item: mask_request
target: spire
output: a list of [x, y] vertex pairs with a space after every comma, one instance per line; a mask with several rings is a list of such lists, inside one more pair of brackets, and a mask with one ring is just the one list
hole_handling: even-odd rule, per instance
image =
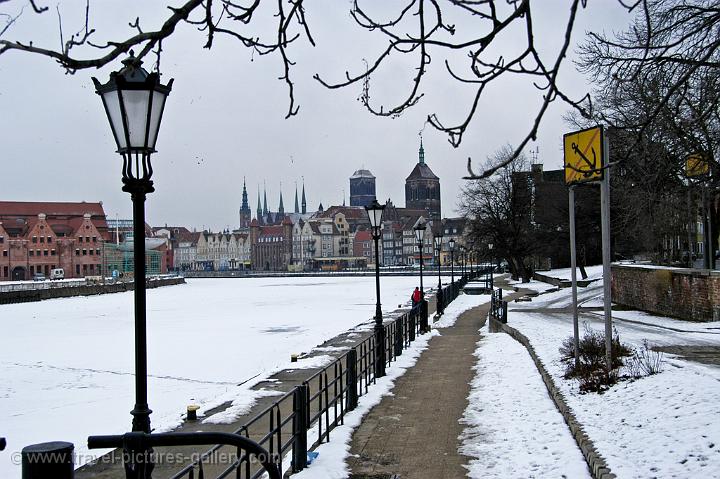
[[266, 186], [264, 185], [263, 204], [263, 214], [264, 216], [268, 214], [269, 212], [267, 206], [267, 195]]
[[300, 213], [298, 197], [297, 181], [295, 185], [296, 186], [295, 191], [295, 199], [294, 212], [296, 213]]
[[284, 216], [284, 206], [283, 202], [282, 191], [280, 191], [280, 196], [278, 209], [278, 213], [280, 216]]
[[422, 136], [420, 139], [421, 139], [419, 151], [419, 164], [425, 164], [424, 156], [425, 156], [422, 140]]
[[259, 190], [259, 186], [258, 184], [258, 188], [257, 207], [257, 219], [259, 220], [261, 219], [263, 215], [263, 211], [262, 211], [260, 194]]
[[304, 178], [303, 177], [302, 197], [301, 201], [302, 209], [302, 214], [306, 214], [307, 212], [307, 210], [306, 205], [307, 207], [306, 199], [304, 182]]
[[249, 210], [248, 197], [247, 193], [245, 177], [243, 179], [243, 186], [242, 199], [241, 208], [244, 212]]

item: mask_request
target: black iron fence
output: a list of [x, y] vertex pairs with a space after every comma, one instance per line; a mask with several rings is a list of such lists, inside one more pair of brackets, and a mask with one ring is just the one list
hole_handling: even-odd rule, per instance
[[[361, 342], [295, 387], [232, 433], [171, 433], [159, 434], [129, 433], [118, 436], [93, 436], [88, 439], [89, 448], [123, 447], [123, 459], [147, 453], [153, 447], [182, 446], [214, 444], [209, 450], [197, 455], [196, 459], [171, 476], [172, 479], [218, 478], [255, 479], [269, 473], [270, 477], [281, 477], [283, 473], [283, 457], [290, 457], [290, 471], [297, 472], [307, 467], [308, 453], [321, 444], [330, 440], [333, 429], [344, 423], [345, 415], [357, 407], [358, 401], [376, 381], [375, 370], [377, 336], [373, 333]], [[384, 324], [384, 355], [386, 366], [391, 365], [415, 339], [417, 335], [428, 331], [428, 301], [423, 301], [419, 306]], [[454, 283], [442, 288], [443, 308], [454, 300], [468, 280], [478, 275], [474, 273], [460, 278]], [[138, 473], [130, 473], [125, 462], [126, 478], [141, 477]], [[232, 458], [219, 467], [217, 457]], [[58, 476], [57, 479], [69, 479], [73, 476]]]
[[507, 322], [507, 302], [502, 299], [502, 289], [497, 289], [492, 291], [490, 313], [492, 318], [504, 324], [508, 323]]

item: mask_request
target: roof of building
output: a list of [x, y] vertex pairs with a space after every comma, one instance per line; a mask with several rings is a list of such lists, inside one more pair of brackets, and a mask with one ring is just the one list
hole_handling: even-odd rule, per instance
[[440, 180], [432, 171], [427, 164], [423, 163], [417, 163], [411, 173], [406, 179], [406, 181], [411, 180], [423, 179], [427, 179]]
[[367, 230], [358, 230], [355, 235], [355, 241], [358, 242], [368, 241], [372, 239], [372, 237], [371, 233]]
[[330, 206], [330, 207], [316, 215], [317, 218], [331, 218], [341, 212], [347, 220], [365, 220], [369, 221], [365, 208], [361, 206]]
[[350, 179], [369, 178], [375, 179], [375, 177], [369, 170], [365, 169], [356, 170], [350, 178]]
[[0, 201], [0, 216], [36, 216], [41, 213], [51, 216], [78, 216], [82, 217], [85, 214], [90, 214], [94, 216], [106, 216], [101, 202], [94, 203], [84, 202], [24, 202]]

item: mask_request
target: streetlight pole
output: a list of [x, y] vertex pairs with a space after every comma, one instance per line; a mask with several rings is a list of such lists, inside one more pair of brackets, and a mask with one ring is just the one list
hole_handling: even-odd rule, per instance
[[441, 277], [441, 260], [442, 238], [443, 240], [442, 232], [438, 232], [434, 237], [434, 243], [435, 249], [437, 256], [438, 280], [437, 303], [436, 310], [438, 315], [442, 315], [444, 311], [444, 302], [442, 286]]
[[[146, 194], [154, 192], [152, 177], [153, 169], [149, 158], [154, 151], [166, 99], [172, 88], [172, 78], [167, 85], [161, 85], [159, 73], [149, 73], [141, 67], [142, 62], [130, 52], [130, 57], [122, 62], [124, 66], [120, 71], [111, 73], [109, 82], [102, 84], [93, 77], [97, 95], [101, 96], [118, 149], [123, 159], [122, 177], [123, 191], [130, 193], [133, 205], [134, 277], [135, 375], [135, 405], [132, 411], [132, 431], [150, 433], [150, 410], [147, 400], [147, 357], [146, 308], [145, 207]], [[124, 465], [127, 471], [137, 477], [149, 477], [154, 466], [147, 455], [150, 449], [146, 448]]]
[[423, 277], [423, 258], [424, 254], [423, 249], [424, 237], [426, 229], [426, 220], [421, 216], [417, 221], [413, 229], [415, 233], [420, 255], [420, 287], [421, 299], [420, 308], [421, 320], [420, 327], [422, 332], [427, 332], [427, 305], [424, 298]]
[[455, 246], [456, 242], [454, 238], [451, 238], [448, 243], [451, 255], [451, 283], [454, 287], [454, 254]]
[[490, 260], [491, 258], [490, 265], [490, 280], [489, 285], [490, 283], [490, 289], [493, 290], [494, 288], [494, 268], [493, 243], [488, 243], [488, 248], [490, 252]]
[[375, 248], [375, 268], [376, 290], [376, 306], [374, 331], [375, 339], [375, 355], [374, 374], [376, 378], [385, 376], [385, 330], [383, 325], [383, 321], [380, 298], [379, 265], [379, 241], [381, 233], [382, 221], [382, 216], [385, 205], [379, 204], [375, 198], [370, 205], [365, 207], [367, 213], [370, 221], [373, 240]]

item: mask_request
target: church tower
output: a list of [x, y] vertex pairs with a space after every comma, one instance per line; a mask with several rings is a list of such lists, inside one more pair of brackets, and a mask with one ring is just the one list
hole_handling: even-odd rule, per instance
[[249, 205], [245, 179], [244, 177], [243, 182], [242, 200], [241, 205], [239, 212], [239, 220], [240, 218], [239, 228], [242, 230], [248, 229], [252, 218], [251, 219], [252, 214]]
[[307, 212], [307, 207], [305, 191], [304, 181], [303, 179], [302, 196], [301, 203], [302, 211], [301, 209], [302, 214], [306, 214]]
[[284, 206], [283, 202], [282, 191], [280, 191], [279, 205], [278, 208], [278, 218], [283, 218], [285, 214], [284, 211]]
[[405, 190], [406, 208], [420, 210], [427, 210], [431, 219], [437, 220], [441, 220], [441, 207], [440, 184], [439, 178], [436, 176], [425, 162], [425, 153], [421, 137], [419, 152], [418, 162], [406, 180]]

